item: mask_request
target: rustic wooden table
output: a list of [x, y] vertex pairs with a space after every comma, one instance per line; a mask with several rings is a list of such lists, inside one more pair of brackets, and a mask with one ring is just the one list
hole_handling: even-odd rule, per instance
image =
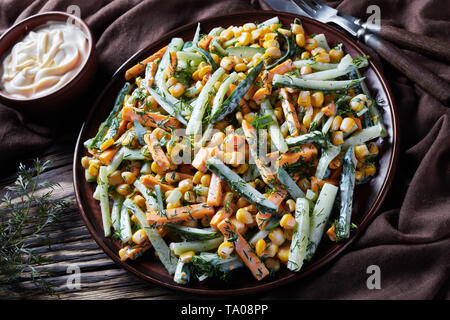
[[[58, 221], [46, 227], [45, 232], [51, 240], [50, 244], [32, 246], [35, 251], [49, 258], [50, 262], [39, 267], [51, 272], [51, 276], [45, 279], [53, 284], [56, 295], [47, 295], [36, 291], [30, 279], [24, 278], [21, 283], [22, 290], [12, 294], [0, 290], [0, 299], [15, 299], [19, 298], [36, 299], [178, 299], [183, 298], [202, 299], [206, 297], [189, 295], [172, 291], [146, 282], [120, 268], [100, 249], [89, 233], [82, 220], [75, 200], [72, 181], [72, 170], [73, 146], [68, 143], [66, 147], [54, 147], [40, 155], [41, 160], [51, 160], [52, 164], [46, 172], [41, 175], [42, 179], [60, 183], [61, 188], [54, 190], [54, 197], [66, 199], [71, 203]], [[80, 271], [80, 289], [74, 289], [67, 285], [67, 281], [77, 267]], [[6, 193], [5, 187], [12, 184], [16, 177], [12, 175], [0, 180], [0, 199]]]

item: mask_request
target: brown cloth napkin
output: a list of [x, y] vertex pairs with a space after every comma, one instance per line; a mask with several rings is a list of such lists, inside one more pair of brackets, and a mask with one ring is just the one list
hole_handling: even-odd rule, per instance
[[[399, 111], [401, 132], [401, 154], [394, 183], [380, 212], [357, 241], [333, 262], [307, 278], [290, 285], [255, 296], [259, 298], [277, 299], [282, 298], [293, 299], [450, 299], [450, 109], [446, 108], [388, 65], [383, 63], [384, 71], [394, 92]], [[69, 6], [77, 2], [81, 10], [81, 16], [90, 26], [96, 38], [99, 57], [99, 87], [129, 56], [169, 31], [186, 23], [210, 16], [243, 10], [270, 9], [262, 0], [196, 1], [155, 0], [143, 1], [122, 0], [108, 1], [27, 1], [3, 0], [0, 4], [0, 31], [26, 17], [39, 12], [53, 10], [66, 11]], [[432, 0], [401, 1], [397, 0], [328, 1], [342, 12], [367, 19], [366, 9], [370, 5], [378, 5], [381, 9], [382, 22], [407, 29], [407, 30], [450, 41], [450, 11], [442, 3]], [[17, 114], [0, 105], [0, 158], [2, 163], [5, 154], [9, 156], [23, 154], [32, 148], [40, 149], [53, 141], [42, 134], [51, 131], [47, 128], [24, 126]], [[450, 81], [450, 65], [406, 51], [405, 53], [440, 76]], [[381, 289], [369, 290], [366, 284], [368, 277], [367, 268], [372, 265], [379, 266], [381, 274]]]

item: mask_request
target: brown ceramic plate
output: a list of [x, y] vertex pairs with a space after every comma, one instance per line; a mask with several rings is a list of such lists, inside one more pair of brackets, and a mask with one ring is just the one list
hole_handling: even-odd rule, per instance
[[[187, 41], [192, 40], [196, 27], [196, 22], [176, 29], [138, 52], [119, 68], [97, 101], [80, 132], [74, 155], [73, 176], [76, 197], [83, 220], [95, 240], [108, 256], [125, 269], [145, 280], [171, 289], [193, 293], [213, 295], [239, 295], [264, 291], [296, 280], [301, 287], [301, 279], [328, 263], [339, 255], [364, 229], [380, 207], [392, 182], [398, 155], [399, 142], [398, 119], [392, 93], [386, 80], [379, 67], [371, 62], [369, 67], [363, 72], [373, 96], [385, 101], [383, 118], [389, 135], [386, 139], [379, 141], [380, 151], [377, 176], [369, 183], [359, 186], [356, 191], [352, 219], [359, 227], [346, 242], [337, 244], [323, 240], [312, 261], [304, 265], [303, 270], [298, 274], [283, 268], [274, 276], [259, 282], [255, 280], [249, 271], [245, 269], [237, 270], [228, 281], [208, 280], [203, 282], [193, 281], [187, 286], [177, 285], [152, 253], [147, 254], [135, 261], [123, 262], [119, 259], [118, 252], [120, 247], [118, 243], [104, 237], [99, 202], [93, 199], [94, 185], [86, 182], [80, 160], [86, 154], [82, 143], [95, 135], [99, 125], [110, 112], [116, 96], [125, 83], [124, 74], [127, 69], [169, 43], [171, 37], [180, 37]], [[207, 18], [201, 21], [202, 30], [206, 32], [217, 26], [241, 25], [247, 22], [257, 21], [261, 22], [277, 15], [286, 26], [292, 23], [296, 15], [271, 11], [261, 11], [259, 12], [245, 12]], [[343, 43], [345, 50], [353, 56], [366, 54], [357, 44], [346, 36], [327, 25], [308, 18], [299, 16], [308, 34], [324, 33], [330, 44]]]

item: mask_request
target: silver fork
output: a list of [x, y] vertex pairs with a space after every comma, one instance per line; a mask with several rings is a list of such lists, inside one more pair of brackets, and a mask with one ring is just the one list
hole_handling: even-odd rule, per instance
[[[443, 103], [445, 105], [450, 105], [450, 87], [449, 83], [423, 67], [420, 64], [406, 56], [403, 52], [391, 43], [378, 36], [384, 34], [385, 26], [380, 27], [362, 22], [362, 20], [342, 13], [318, 0], [290, 0], [296, 5], [308, 16], [324, 23], [334, 23], [362, 41], [378, 53], [384, 59], [414, 82]], [[430, 48], [430, 41], [436, 43], [438, 54], [448, 55], [449, 44], [442, 41], [410, 33], [407, 42], [419, 52], [423, 51], [423, 47]], [[393, 38], [396, 43], [406, 39], [404, 39], [408, 32], [405, 30], [398, 29]], [[392, 35], [392, 26], [389, 29]]]

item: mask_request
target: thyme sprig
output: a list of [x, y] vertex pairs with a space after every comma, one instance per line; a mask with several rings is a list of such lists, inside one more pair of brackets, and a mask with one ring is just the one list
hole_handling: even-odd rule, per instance
[[[50, 161], [41, 162], [39, 159], [35, 159], [33, 165], [28, 167], [23, 164], [19, 165], [16, 179], [13, 185], [5, 187], [7, 191], [1, 201], [0, 210], [0, 287], [6, 291], [13, 291], [19, 289], [19, 282], [28, 276], [39, 291], [49, 294], [54, 294], [51, 284], [43, 279], [50, 274], [44, 270], [38, 270], [36, 267], [50, 261], [45, 257], [33, 251], [32, 246], [44, 243], [49, 243], [49, 239], [42, 233], [46, 226], [54, 222], [68, 205], [67, 199], [52, 199], [53, 191], [61, 185], [47, 181], [40, 181], [40, 175], [51, 165]], [[42, 189], [49, 190], [41, 195], [37, 192]]]

